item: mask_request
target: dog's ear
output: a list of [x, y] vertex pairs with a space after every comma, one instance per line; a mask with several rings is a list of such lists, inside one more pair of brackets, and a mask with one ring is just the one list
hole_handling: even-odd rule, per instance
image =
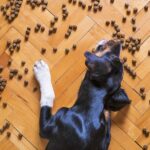
[[131, 102], [128, 97], [124, 90], [120, 88], [120, 89], [113, 94], [110, 98], [106, 100], [105, 106], [105, 110], [106, 109], [113, 111], [118, 111], [127, 105], [129, 105]]

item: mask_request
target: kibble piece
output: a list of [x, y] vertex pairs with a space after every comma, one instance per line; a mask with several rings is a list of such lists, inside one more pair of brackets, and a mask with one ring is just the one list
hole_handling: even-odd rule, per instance
[[128, 9], [129, 8], [129, 4], [125, 3], [124, 7], [126, 8], [124, 9]]
[[148, 56], [150, 56], [150, 50], [148, 50]]
[[27, 63], [25, 61], [21, 61], [21, 65], [22, 67]]
[[135, 24], [136, 23], [136, 19], [134, 18], [132, 18], [131, 21], [132, 24]]
[[89, 5], [88, 7], [88, 11], [90, 11], [92, 9], [92, 5]]
[[55, 26], [52, 31], [54, 33], [58, 32], [57, 31], [57, 28]]
[[149, 131], [146, 131], [145, 136], [146, 138], [149, 137]]
[[24, 71], [25, 74], [29, 73], [28, 72], [28, 68], [25, 68]]
[[65, 51], [66, 56], [69, 52], [69, 49], [66, 48]]
[[136, 66], [137, 61], [134, 59], [132, 61], [132, 65], [135, 66]]
[[18, 80], [21, 80], [22, 79], [22, 75], [20, 73], [18, 76]]
[[132, 29], [133, 32], [135, 32], [137, 28], [135, 27], [137, 26], [133, 26]]
[[52, 28], [55, 24], [55, 21], [53, 20], [51, 20], [50, 24]]
[[137, 14], [138, 10], [139, 9], [135, 8], [133, 10], [133, 14]]
[[142, 92], [141, 97], [144, 101], [146, 97], [146, 95], [147, 94], [143, 93]]
[[45, 31], [45, 27], [43, 25], [41, 28], [41, 32], [44, 32]]
[[9, 131], [6, 133], [7, 138], [10, 138], [11, 134]]
[[126, 13], [128, 16], [132, 13], [131, 12], [130, 10], [127, 10]]
[[140, 93], [144, 93], [145, 89], [146, 88], [142, 87], [140, 89]]
[[110, 21], [106, 21], [105, 24], [107, 26], [111, 25], [110, 24]]
[[41, 54], [45, 54], [46, 53], [46, 49], [44, 48], [41, 49]]
[[24, 137], [23, 136], [20, 132], [18, 135], [18, 139], [20, 140]]
[[24, 84], [25, 87], [28, 86], [28, 80], [27, 82], [25, 79]]
[[49, 29], [48, 35], [49, 34], [50, 36], [53, 32], [53, 29]]
[[56, 53], [57, 52], [57, 48], [53, 48], [53, 53]]
[[142, 149], [144, 150], [148, 150], [148, 146], [146, 145], [144, 145]]
[[77, 44], [73, 44], [72, 49], [75, 50], [77, 46], [75, 45]]
[[35, 92], [39, 89], [36, 87], [35, 87], [33, 88], [33, 92]]
[[9, 48], [11, 44], [11, 41], [8, 40], [6, 44], [6, 48]]
[[3, 102], [2, 107], [5, 109], [7, 107], [7, 103], [5, 102]]
[[123, 23], [127, 22], [126, 21], [126, 17], [123, 17], [122, 20]]
[[59, 21], [58, 20], [58, 17], [56, 15], [54, 18], [55, 22]]
[[76, 31], [77, 30], [77, 26], [75, 25], [72, 26], [73, 31]]
[[4, 67], [0, 65], [0, 73], [3, 71]]
[[113, 2], [114, 4], [114, 0], [110, 0], [111, 5]]
[[147, 13], [148, 10], [148, 6], [146, 5], [145, 7], [144, 5], [144, 9]]

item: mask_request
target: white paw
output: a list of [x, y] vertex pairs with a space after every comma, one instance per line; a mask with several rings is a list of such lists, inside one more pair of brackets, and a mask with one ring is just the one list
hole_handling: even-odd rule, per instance
[[41, 87], [43, 83], [44, 85], [47, 81], [51, 81], [51, 78], [49, 68], [47, 64], [42, 60], [39, 60], [35, 62], [34, 66], [33, 70], [34, 68], [34, 73], [36, 78], [40, 85]]
[[51, 79], [50, 71], [48, 66], [43, 60], [39, 60], [35, 62], [33, 70], [34, 70], [34, 73], [37, 80], [40, 86], [41, 96], [41, 106], [48, 106], [52, 107], [53, 105], [53, 101], [55, 97], [55, 94], [52, 86]]

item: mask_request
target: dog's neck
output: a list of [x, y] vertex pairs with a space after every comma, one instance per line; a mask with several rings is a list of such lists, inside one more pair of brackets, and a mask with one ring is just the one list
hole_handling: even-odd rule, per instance
[[76, 103], [77, 104], [88, 105], [92, 106], [91, 105], [99, 104], [103, 104], [104, 102], [105, 96], [106, 98], [107, 93], [106, 89], [101, 87], [96, 86], [90, 79], [89, 76], [89, 72], [87, 71], [85, 76], [80, 87], [77, 100]]

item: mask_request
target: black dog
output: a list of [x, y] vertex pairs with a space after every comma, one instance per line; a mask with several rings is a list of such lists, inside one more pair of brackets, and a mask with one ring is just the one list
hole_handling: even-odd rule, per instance
[[107, 113], [112, 110], [113, 111], [117, 111], [124, 107], [125, 105], [131, 103], [123, 89], [120, 88], [120, 84], [122, 80], [123, 68], [122, 64], [119, 58], [120, 51], [121, 47], [121, 43], [114, 41], [108, 41], [103, 45], [99, 45], [94, 53], [87, 52], [85, 53], [86, 61], [85, 63], [88, 69], [80, 87], [77, 100], [73, 107], [69, 108], [61, 108], [55, 115], [51, 115], [51, 108], [48, 106], [44, 106], [41, 108], [40, 121], [40, 136], [49, 140], [46, 150], [108, 150], [109, 145], [110, 141], [110, 131], [111, 121], [109, 115], [105, 115], [105, 109], [109, 110]]

